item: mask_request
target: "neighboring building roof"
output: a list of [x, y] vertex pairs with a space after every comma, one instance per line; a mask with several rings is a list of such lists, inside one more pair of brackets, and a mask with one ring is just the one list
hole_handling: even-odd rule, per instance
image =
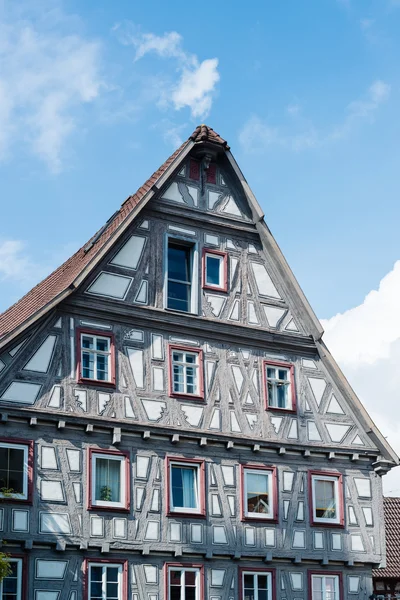
[[373, 577], [378, 579], [385, 578], [400, 578], [400, 498], [396, 497], [384, 497], [384, 518], [386, 542], [386, 567], [382, 569], [373, 569]]

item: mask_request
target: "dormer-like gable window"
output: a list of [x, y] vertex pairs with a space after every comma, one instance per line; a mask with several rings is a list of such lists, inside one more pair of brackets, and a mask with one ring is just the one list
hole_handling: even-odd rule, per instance
[[79, 329], [77, 333], [77, 378], [79, 382], [86, 383], [96, 383], [108, 386], [115, 385], [115, 362], [114, 339], [112, 334], [107, 334], [102, 332]]
[[197, 295], [198, 285], [196, 279], [198, 275], [197, 254], [196, 244], [190, 241], [174, 238], [168, 236], [167, 238], [165, 263], [165, 307], [169, 309], [189, 313], [197, 313]]
[[296, 409], [296, 396], [295, 389], [294, 368], [294, 364], [280, 362], [264, 361], [264, 376], [265, 402], [267, 410], [277, 410], [294, 412]]

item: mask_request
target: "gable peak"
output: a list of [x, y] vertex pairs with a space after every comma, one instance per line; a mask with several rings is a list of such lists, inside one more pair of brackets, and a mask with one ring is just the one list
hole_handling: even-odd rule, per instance
[[221, 146], [227, 150], [229, 150], [229, 146], [227, 142], [217, 133], [210, 127], [204, 124], [200, 124], [202, 125], [197, 126], [193, 133], [189, 136], [189, 140], [191, 140], [195, 143], [203, 143], [208, 142], [213, 144], [217, 144]]

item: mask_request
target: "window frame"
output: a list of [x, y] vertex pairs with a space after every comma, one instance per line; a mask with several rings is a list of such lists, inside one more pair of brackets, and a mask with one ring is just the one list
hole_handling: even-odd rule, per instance
[[275, 600], [276, 596], [276, 570], [271, 568], [243, 567], [238, 567], [239, 596], [239, 600], [244, 600], [244, 574], [252, 574], [269, 575], [271, 583], [271, 589], [268, 600]]
[[4, 495], [0, 493], [0, 499], [4, 502], [14, 502], [32, 504], [33, 488], [33, 476], [34, 454], [34, 444], [33, 440], [25, 440], [18, 438], [0, 438], [0, 444], [4, 447], [14, 446], [24, 450], [24, 489], [26, 492], [23, 497], [19, 497], [12, 495], [8, 497], [4, 497]]
[[205, 590], [204, 581], [204, 565], [197, 563], [172, 563], [166, 562], [164, 565], [164, 596], [165, 600], [170, 600], [169, 572], [174, 569], [179, 570], [186, 570], [190, 571], [197, 570], [199, 571], [199, 589], [197, 595], [196, 600], [204, 600], [204, 588]]
[[[168, 346], [168, 356], [169, 366], [168, 364], [169, 382], [168, 389], [170, 397], [174, 397], [186, 399], [200, 400], [205, 401], [204, 384], [204, 373], [203, 350], [200, 348], [185, 347], [180, 345], [170, 344]], [[186, 352], [193, 353], [198, 355], [198, 394], [190, 394], [174, 391], [173, 376], [173, 364], [172, 355], [173, 351]]]
[[337, 600], [343, 600], [344, 596], [343, 595], [343, 577], [341, 571], [320, 571], [308, 570], [308, 595], [311, 600], [313, 599], [313, 591], [312, 582], [314, 576], [331, 577], [338, 577], [338, 596]]
[[[88, 463], [87, 504], [88, 510], [126, 512], [130, 512], [130, 456], [128, 451], [113, 450], [97, 448], [88, 448]], [[121, 463], [125, 462], [125, 469], [122, 465], [120, 471], [123, 476], [123, 481], [121, 478], [121, 486], [120, 490], [122, 502], [118, 503], [113, 503], [105, 501], [101, 501], [95, 500], [96, 469], [95, 466], [96, 457], [102, 457], [107, 458], [111, 456], [118, 457]], [[98, 502], [104, 502], [104, 504], [98, 504]]]
[[90, 585], [91, 581], [90, 576], [90, 570], [91, 566], [99, 566], [103, 567], [108, 565], [113, 566], [113, 565], [122, 567], [121, 578], [121, 588], [118, 600], [124, 600], [127, 598], [128, 590], [128, 560], [120, 559], [108, 559], [86, 558], [83, 563], [83, 596], [84, 600], [90, 600]]
[[[297, 411], [296, 384], [295, 386], [295, 371], [294, 364], [292, 363], [278, 361], [264, 360], [263, 363], [263, 382], [264, 394], [265, 410], [277, 411], [287, 413], [296, 413]], [[281, 408], [269, 405], [268, 383], [267, 370], [268, 366], [278, 368], [284, 368], [289, 371], [290, 383], [291, 404], [291, 408]]]
[[[310, 522], [312, 526], [339, 528], [344, 528], [344, 501], [343, 480], [343, 476], [340, 472], [320, 471], [312, 470], [308, 473], [309, 495], [308, 493], [309, 500]], [[334, 479], [336, 480], [335, 491], [337, 498], [337, 504], [338, 516], [335, 521], [330, 521], [327, 519], [319, 518], [315, 516], [315, 495], [313, 483], [315, 479], [313, 478], [330, 480]]]
[[[205, 289], [227, 293], [228, 289], [228, 253], [208, 248], [203, 248], [202, 261], [202, 288]], [[207, 255], [216, 256], [221, 259], [220, 269], [220, 273], [222, 281], [220, 286], [209, 284], [207, 282]]]
[[[166, 456], [166, 487], [167, 491], [166, 508], [166, 517], [173, 517], [206, 518], [206, 505], [205, 482], [205, 460], [178, 457], [174, 456]], [[171, 465], [174, 465], [191, 466], [197, 467], [198, 479], [198, 509], [192, 509], [184, 510], [182, 506], [175, 510], [172, 501], [172, 496]]]
[[[278, 501], [277, 478], [277, 467], [273, 466], [263, 465], [251, 463], [245, 463], [240, 465], [240, 493], [241, 515], [241, 520], [243, 521], [277, 523], [278, 521]], [[255, 513], [254, 516], [246, 511], [246, 473], [252, 471], [263, 471], [271, 474], [271, 481], [269, 484], [269, 488], [271, 494], [272, 504], [271, 516], [263, 516], [259, 513]]]
[[[168, 311], [175, 312], [181, 314], [191, 314], [198, 315], [199, 309], [199, 261], [198, 242], [193, 238], [167, 232], [164, 239], [164, 254], [163, 258], [164, 264], [164, 281], [163, 308]], [[190, 248], [191, 252], [191, 275], [190, 286], [191, 290], [190, 295], [189, 310], [185, 311], [178, 309], [168, 307], [168, 284], [169, 280], [168, 275], [168, 255], [169, 241]]]
[[[108, 331], [101, 331], [82, 328], [77, 328], [76, 333], [76, 366], [77, 374], [76, 372], [77, 383], [88, 385], [93, 385], [107, 387], [116, 387], [116, 369], [115, 346], [115, 337], [113, 333]], [[93, 336], [97, 338], [108, 338], [110, 342], [109, 371], [109, 375], [110, 379], [107, 381], [82, 377], [82, 336], [84, 335]]]
[[[27, 570], [28, 564], [27, 556], [22, 554], [10, 554], [9, 560], [13, 562], [18, 562], [20, 566], [19, 568], [18, 579], [19, 586], [17, 600], [26, 600], [27, 583], [28, 579], [28, 574]], [[2, 581], [0, 581], [0, 600], [2, 599], [3, 592], [2, 587]]]

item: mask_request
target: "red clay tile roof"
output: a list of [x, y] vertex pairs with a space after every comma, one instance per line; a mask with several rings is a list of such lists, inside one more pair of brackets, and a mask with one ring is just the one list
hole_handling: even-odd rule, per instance
[[0, 315], [0, 339], [21, 325], [28, 319], [72, 285], [75, 279], [102, 248], [141, 200], [168, 168], [188, 142], [184, 142], [164, 163], [133, 195], [128, 197], [103, 231], [99, 230], [91, 239], [97, 241], [88, 249], [90, 241], [81, 248], [70, 258], [31, 290], [17, 302]]
[[203, 142], [208, 142], [221, 145], [226, 149], [229, 150], [229, 147], [226, 141], [217, 133], [211, 128], [203, 124], [198, 126], [189, 138], [196, 143]]
[[400, 578], [400, 498], [396, 497], [384, 497], [384, 510], [385, 528], [387, 561], [387, 566], [383, 569], [373, 569], [373, 578], [386, 578], [395, 577]]

